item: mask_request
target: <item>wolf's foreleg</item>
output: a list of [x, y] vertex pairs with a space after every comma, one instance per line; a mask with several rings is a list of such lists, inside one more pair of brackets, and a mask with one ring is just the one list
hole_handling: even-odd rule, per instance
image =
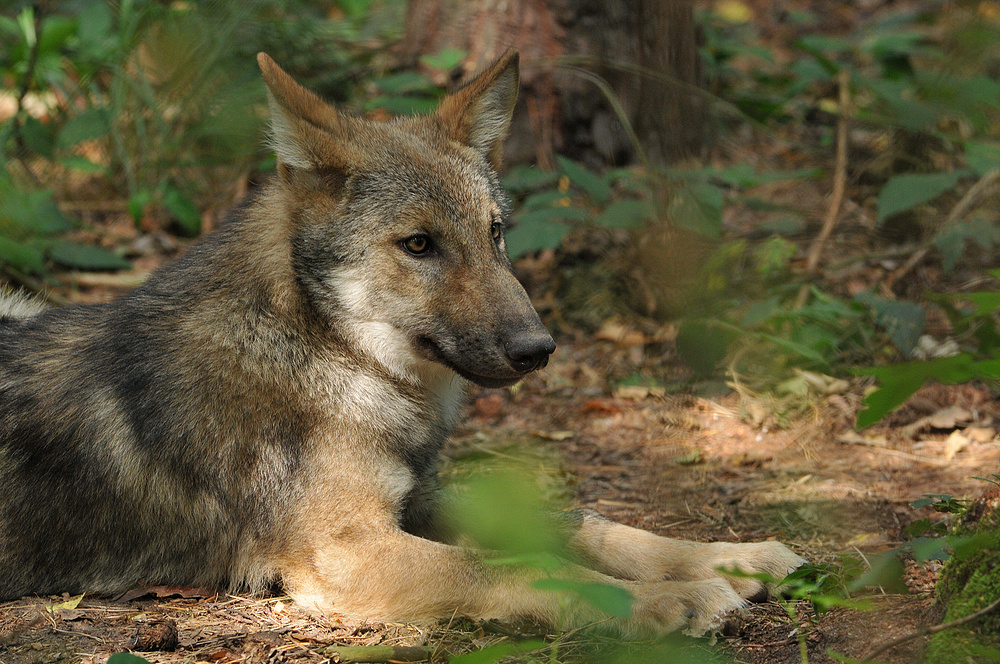
[[568, 629], [596, 623], [607, 629], [631, 636], [655, 636], [685, 628], [698, 634], [719, 624], [724, 614], [746, 604], [722, 578], [694, 582], [654, 581], [623, 581], [583, 567], [567, 565], [552, 575], [586, 583], [600, 583], [627, 589], [636, 599], [630, 618], [613, 618], [581, 599], [533, 587], [532, 583], [549, 575], [538, 568], [485, 564], [481, 552], [422, 539], [399, 530], [337, 543], [287, 565], [283, 573], [287, 589], [297, 602], [309, 609], [349, 614], [373, 619], [419, 621], [436, 619], [457, 612], [479, 619], [515, 620], [529, 619]]
[[594, 511], [580, 510], [573, 513], [577, 522], [570, 539], [571, 548], [584, 563], [605, 574], [619, 578], [643, 581], [671, 580], [678, 581], [695, 581], [724, 577], [740, 596], [747, 599], [760, 596], [764, 588], [758, 579], [724, 574], [721, 570], [737, 569], [748, 574], [764, 573], [779, 580], [807, 561], [779, 542], [743, 543], [712, 542], [704, 543], [667, 538], [611, 521]]

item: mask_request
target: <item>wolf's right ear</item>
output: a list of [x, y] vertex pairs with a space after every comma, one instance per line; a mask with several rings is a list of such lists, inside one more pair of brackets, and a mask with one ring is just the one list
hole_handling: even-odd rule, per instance
[[453, 140], [470, 146], [477, 150], [496, 168], [500, 167], [502, 160], [502, 142], [508, 133], [519, 87], [519, 55], [516, 49], [508, 48], [506, 52], [492, 65], [465, 86], [443, 100], [435, 114]]
[[271, 144], [276, 153], [279, 164], [279, 172], [286, 180], [290, 175], [287, 169], [347, 173], [359, 164], [363, 154], [350, 142], [348, 122], [338, 114], [336, 109], [299, 84], [262, 51], [256, 56], [266, 85], [271, 117]]

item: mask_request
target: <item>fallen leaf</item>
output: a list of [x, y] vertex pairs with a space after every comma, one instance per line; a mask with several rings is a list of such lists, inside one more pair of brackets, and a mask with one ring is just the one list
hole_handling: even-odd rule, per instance
[[581, 409], [583, 413], [597, 412], [611, 414], [617, 414], [621, 413], [620, 408], [613, 404], [604, 402], [597, 400], [590, 400], [585, 403]]
[[476, 399], [473, 406], [476, 415], [489, 419], [498, 417], [502, 414], [504, 405], [504, 398], [497, 394], [492, 394]]
[[627, 326], [617, 319], [613, 318], [605, 321], [595, 335], [596, 339], [611, 341], [623, 346], [633, 346], [645, 344], [648, 341], [645, 335], [640, 331]]
[[70, 598], [62, 602], [45, 605], [46, 610], [50, 613], [55, 613], [59, 611], [72, 610], [76, 609], [84, 595], [82, 594], [78, 596]]
[[929, 428], [948, 430], [957, 428], [961, 424], [972, 421], [973, 417], [970, 411], [960, 406], [948, 406], [928, 416], [921, 418], [902, 429], [903, 436], [911, 438], [924, 429]]

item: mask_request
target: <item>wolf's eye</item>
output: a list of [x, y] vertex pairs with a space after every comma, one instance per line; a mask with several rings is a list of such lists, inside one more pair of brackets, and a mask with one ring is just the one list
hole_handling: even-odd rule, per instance
[[499, 222], [494, 222], [491, 226], [491, 234], [494, 241], [498, 241], [501, 239], [503, 232], [503, 224]]
[[431, 244], [430, 238], [426, 235], [418, 234], [405, 239], [401, 244], [404, 250], [413, 255], [421, 255], [427, 253], [430, 248]]

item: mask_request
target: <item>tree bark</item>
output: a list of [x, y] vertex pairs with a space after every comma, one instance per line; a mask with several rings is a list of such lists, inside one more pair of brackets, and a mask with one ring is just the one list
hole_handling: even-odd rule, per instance
[[[508, 160], [516, 162], [534, 159], [547, 166], [554, 150], [586, 162], [591, 166], [629, 163], [642, 154], [658, 165], [698, 151], [704, 138], [705, 114], [698, 104], [699, 68], [692, 0], [411, 0], [408, 8], [406, 34], [397, 51], [404, 66], [415, 66], [420, 55], [436, 53], [445, 48], [460, 48], [468, 53], [455, 77], [455, 84], [467, 80], [512, 45], [521, 51], [522, 91], [508, 148]], [[642, 150], [637, 150], [620, 116], [622, 112], [637, 136]]]

